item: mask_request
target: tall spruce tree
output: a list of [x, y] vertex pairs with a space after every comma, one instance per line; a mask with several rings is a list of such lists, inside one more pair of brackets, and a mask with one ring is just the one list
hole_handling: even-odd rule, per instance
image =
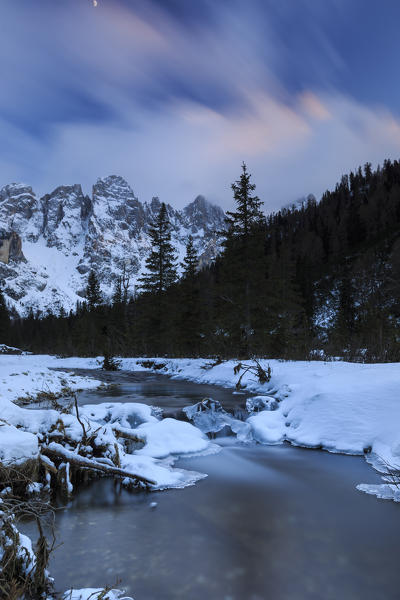
[[250, 183], [251, 175], [248, 173], [246, 164], [242, 162], [242, 173], [239, 179], [231, 185], [234, 195], [234, 199], [236, 203], [236, 211], [227, 211], [226, 224], [229, 238], [235, 238], [239, 237], [243, 242], [248, 242], [250, 235], [254, 229], [264, 218], [261, 209], [263, 202], [256, 196], [251, 194], [256, 188], [256, 184]]
[[86, 289], [86, 296], [89, 309], [92, 310], [102, 303], [102, 299], [100, 285], [97, 277], [94, 271], [95, 270], [91, 270], [88, 277], [88, 281]]
[[177, 276], [175, 263], [176, 259], [173, 247], [171, 243], [171, 236], [170, 225], [166, 209], [165, 203], [162, 203], [160, 210], [149, 230], [149, 234], [152, 244], [152, 251], [145, 262], [148, 273], [146, 273], [138, 280], [142, 291], [159, 295], [163, 294], [176, 280]]
[[112, 305], [113, 307], [121, 305], [123, 300], [122, 285], [122, 281], [121, 277], [118, 277], [115, 282], [114, 285], [114, 291], [112, 297]]
[[176, 258], [171, 241], [170, 225], [165, 204], [162, 203], [158, 214], [149, 230], [149, 234], [152, 244], [152, 251], [145, 262], [147, 271], [139, 280], [140, 290], [144, 292], [143, 301], [143, 315], [144, 334], [142, 338], [146, 337], [144, 352], [155, 354], [162, 352], [172, 352], [172, 348], [175, 343], [174, 307], [170, 300], [170, 289], [177, 277], [175, 262]]
[[[252, 282], [262, 276], [264, 252], [265, 219], [261, 211], [262, 201], [253, 193], [256, 187], [251, 181], [251, 175], [247, 170], [246, 164], [242, 163], [242, 173], [239, 179], [231, 185], [236, 203], [236, 211], [227, 211], [226, 224], [227, 228], [223, 239], [224, 253], [224, 265], [221, 280], [221, 296], [226, 305], [220, 307], [226, 324], [224, 328], [230, 330], [232, 342], [237, 346], [236, 351], [242, 356], [247, 356], [251, 353], [250, 338], [253, 333], [252, 320], [252, 305], [251, 290]], [[257, 281], [258, 289], [261, 281]]]
[[183, 269], [181, 284], [182, 304], [182, 308], [180, 312], [179, 324], [177, 330], [179, 337], [178, 342], [182, 352], [186, 356], [197, 356], [199, 352], [200, 332], [201, 325], [200, 321], [199, 290], [199, 283], [197, 277], [199, 259], [194, 244], [193, 237], [190, 235], [187, 242], [185, 256], [181, 265]]
[[192, 279], [195, 277], [198, 267], [199, 261], [197, 253], [194, 244], [193, 236], [189, 235], [186, 247], [186, 253], [182, 263], [181, 264], [183, 271], [182, 276], [186, 279]]

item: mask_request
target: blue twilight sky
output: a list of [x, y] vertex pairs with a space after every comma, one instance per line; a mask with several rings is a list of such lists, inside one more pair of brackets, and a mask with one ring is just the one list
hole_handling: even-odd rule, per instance
[[116, 173], [124, 176], [142, 201], [154, 195], [180, 208], [200, 193], [226, 208], [232, 206], [230, 183], [239, 175], [241, 161], [246, 161], [268, 212], [310, 193], [319, 197], [326, 188], [332, 187], [342, 174], [369, 160], [374, 166], [387, 157], [400, 157], [400, 80], [398, 74], [400, 51], [400, 2], [392, 0], [122, 0], [91, 0], [0, 0], [0, 186], [15, 180], [31, 184], [39, 195], [61, 184], [81, 183], [88, 194], [96, 178]]

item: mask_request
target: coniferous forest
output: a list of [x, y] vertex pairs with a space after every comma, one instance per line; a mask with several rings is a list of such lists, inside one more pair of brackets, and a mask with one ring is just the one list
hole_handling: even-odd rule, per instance
[[318, 203], [312, 195], [299, 205], [265, 216], [268, 203], [257, 197], [255, 184], [244, 163], [238, 180], [232, 184], [234, 209], [226, 214], [226, 230], [220, 232], [223, 250], [216, 261], [200, 270], [193, 240], [189, 237], [181, 277], [177, 277], [177, 262], [171, 242], [167, 212], [163, 204], [150, 232], [153, 248], [146, 262], [147, 271], [139, 281], [139, 293], [132, 297], [123, 276], [115, 281], [115, 291], [111, 303], [104, 303], [94, 270], [89, 274], [86, 299], [69, 314], [30, 315], [24, 319], [9, 315], [5, 303], [0, 301], [0, 328], [7, 343], [37, 353], [55, 353], [63, 355], [152, 356], [273, 357], [287, 359], [327, 358], [337, 356], [352, 360], [377, 361], [400, 361], [400, 162], [387, 160], [373, 172], [369, 163], [341, 179], [333, 191], [327, 191]]

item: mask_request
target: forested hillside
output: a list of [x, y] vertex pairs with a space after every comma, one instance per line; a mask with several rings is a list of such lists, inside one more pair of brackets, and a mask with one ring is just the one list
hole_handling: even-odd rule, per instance
[[196, 252], [189, 238], [183, 277], [177, 282], [173, 250], [171, 246], [167, 213], [161, 209], [151, 231], [153, 251], [147, 262], [148, 273], [143, 276], [141, 291], [134, 299], [124, 292], [124, 280], [117, 279], [112, 304], [104, 305], [96, 287], [95, 273], [88, 288], [87, 301], [78, 306], [75, 312], [38, 318], [33, 313], [25, 320], [17, 319], [8, 323], [4, 308], [1, 328], [8, 343], [37, 352], [89, 355], [97, 354], [243, 357], [262, 356], [297, 358], [340, 356], [353, 360], [384, 361], [400, 360], [400, 162], [387, 160], [382, 167], [373, 172], [369, 163], [355, 172], [344, 176], [333, 191], [326, 192], [319, 203], [311, 196], [300, 206], [282, 210], [265, 218], [261, 210], [262, 202], [255, 194], [255, 186], [244, 164], [239, 180], [232, 185], [236, 210], [227, 213], [226, 231], [220, 232], [224, 252], [210, 265], [198, 271]]

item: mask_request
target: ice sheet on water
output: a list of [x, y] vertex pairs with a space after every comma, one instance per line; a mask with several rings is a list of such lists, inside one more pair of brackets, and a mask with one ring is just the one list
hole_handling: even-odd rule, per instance
[[400, 487], [398, 486], [387, 484], [360, 484], [356, 485], [357, 489], [368, 494], [374, 495], [381, 499], [393, 500], [396, 502], [400, 502]]
[[246, 423], [234, 418], [231, 414], [224, 410], [220, 402], [210, 398], [206, 398], [192, 406], [184, 407], [183, 410], [189, 420], [204, 433], [216, 434], [226, 429], [230, 429], [233, 434], [236, 434], [239, 441], [248, 441], [250, 434], [250, 426]]

